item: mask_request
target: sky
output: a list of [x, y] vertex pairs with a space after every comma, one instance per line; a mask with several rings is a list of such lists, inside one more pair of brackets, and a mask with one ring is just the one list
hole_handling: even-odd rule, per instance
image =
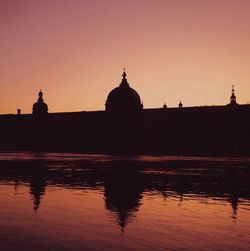
[[45, 102], [49, 105], [49, 112], [58, 112], [104, 110], [104, 106], [108, 93], [120, 84], [123, 68], [126, 67], [128, 83], [139, 93], [145, 108], [159, 108], [166, 102], [168, 107], [176, 107], [181, 99], [184, 106], [221, 105], [228, 104], [232, 86], [234, 83], [238, 103], [247, 104], [250, 100], [250, 0], [244, 0], [57, 0], [0, 0], [0, 114], [13, 113], [19, 108], [25, 113], [31, 113], [33, 104], [37, 99], [39, 88], [43, 89]]

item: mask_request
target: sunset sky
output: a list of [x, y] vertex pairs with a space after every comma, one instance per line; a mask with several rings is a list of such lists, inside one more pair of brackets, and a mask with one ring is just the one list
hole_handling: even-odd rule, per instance
[[16, 113], [17, 108], [22, 109], [22, 113], [31, 113], [32, 105], [36, 100], [40, 86], [44, 93], [44, 98], [49, 107], [49, 112], [93, 110], [103, 110], [108, 92], [120, 84], [123, 67], [127, 68], [127, 78], [131, 87], [138, 91], [144, 104], [144, 108], [161, 107], [165, 101], [168, 107], [175, 107], [181, 99], [184, 106], [205, 105], [217, 105], [229, 103], [231, 84], [235, 84], [237, 101], [244, 104], [250, 101], [250, 0], [245, 0], [0, 0], [0, 113]]

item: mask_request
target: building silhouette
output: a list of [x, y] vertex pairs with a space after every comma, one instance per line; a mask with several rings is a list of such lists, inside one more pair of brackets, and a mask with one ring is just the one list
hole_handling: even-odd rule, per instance
[[108, 94], [104, 111], [92, 111], [52, 113], [48, 113], [48, 106], [43, 99], [43, 93], [40, 89], [38, 100], [33, 106], [33, 114], [12, 114], [0, 115], [0, 150], [51, 150], [99, 152], [120, 153], [152, 153], [206, 155], [250, 155], [250, 131], [248, 126], [250, 122], [250, 104], [238, 105], [233, 85], [229, 104], [214, 106], [206, 106], [184, 107], [181, 101], [177, 107], [167, 107], [165, 102], [163, 107], [146, 109], [144, 108], [139, 94], [129, 86], [127, 79], [126, 72], [123, 71], [121, 84]]

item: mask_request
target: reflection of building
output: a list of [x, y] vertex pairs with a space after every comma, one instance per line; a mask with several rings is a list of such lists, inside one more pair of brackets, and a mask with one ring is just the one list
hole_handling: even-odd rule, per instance
[[105, 106], [106, 106], [106, 111], [111, 112], [133, 112], [142, 110], [143, 106], [139, 95], [135, 90], [130, 87], [127, 81], [126, 76], [126, 72], [124, 71], [122, 77], [123, 75], [122, 81], [119, 86], [111, 91], [108, 96], [107, 99]]
[[134, 216], [135, 212], [139, 209], [140, 204], [140, 200], [142, 199], [143, 186], [142, 179], [141, 175], [136, 170], [132, 171], [128, 170], [120, 171], [118, 167], [118, 171], [112, 171], [106, 174], [105, 181], [104, 186], [105, 184], [105, 200], [106, 208], [117, 215], [117, 222], [121, 228], [122, 233], [128, 222], [131, 221]]
[[33, 115], [37, 116], [41, 116], [47, 114], [48, 112], [48, 107], [46, 103], [45, 104], [43, 98], [43, 94], [42, 90], [40, 90], [39, 95], [37, 102], [33, 104]]
[[[249, 187], [250, 174], [247, 163], [241, 161], [230, 164], [225, 161], [195, 161], [194, 159], [186, 160], [161, 161], [137, 162], [125, 160], [126, 161], [90, 161], [86, 159], [80, 161], [77, 159], [72, 158], [72, 162], [64, 163], [65, 159], [63, 157], [53, 161], [53, 166], [50, 162], [44, 161], [11, 161], [1, 162], [0, 184], [14, 184], [16, 191], [19, 186], [29, 183], [30, 189], [30, 199], [33, 203], [33, 208], [36, 213], [39, 208], [45, 193], [46, 183], [54, 187], [60, 187], [60, 191], [71, 188], [78, 189], [95, 190], [104, 191], [103, 202], [107, 210], [111, 215], [115, 219], [122, 231], [136, 217], [142, 203], [147, 201], [142, 201], [143, 193], [159, 196], [162, 194], [165, 198], [173, 198], [175, 201], [178, 196], [185, 202], [186, 197], [190, 204], [191, 199], [199, 200], [203, 198], [214, 200], [219, 202], [224, 201], [229, 203], [225, 206], [231, 205], [232, 209], [232, 217], [236, 218], [238, 205], [250, 199], [250, 185]], [[63, 195], [57, 198], [67, 204]], [[85, 198], [79, 195], [79, 198]]]
[[32, 173], [30, 179], [30, 195], [32, 196], [33, 200], [34, 207], [33, 208], [36, 213], [40, 205], [42, 196], [45, 194], [46, 182], [46, 169], [41, 168], [43, 169], [39, 170], [37, 170]]

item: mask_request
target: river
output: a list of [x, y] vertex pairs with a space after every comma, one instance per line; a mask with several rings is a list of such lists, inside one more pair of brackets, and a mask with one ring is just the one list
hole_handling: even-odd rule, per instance
[[118, 156], [71, 153], [13, 152], [0, 152], [0, 251], [23, 250], [27, 251], [88, 250], [198, 250], [249, 250], [250, 246], [250, 158], [189, 157], [173, 156]]

